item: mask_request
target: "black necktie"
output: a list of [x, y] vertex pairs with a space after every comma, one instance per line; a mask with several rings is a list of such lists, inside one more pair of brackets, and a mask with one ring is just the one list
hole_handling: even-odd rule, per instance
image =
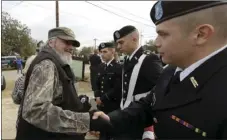
[[129, 61], [129, 57], [126, 57], [125, 62], [126, 65]]
[[170, 82], [167, 87], [167, 89], [165, 95], [167, 95], [170, 91], [172, 86], [173, 86], [180, 83], [180, 73], [183, 71], [177, 71], [173, 77], [172, 77]]
[[180, 83], [180, 73], [183, 71], [177, 71], [173, 77], [172, 76], [171, 84], [176, 84]]

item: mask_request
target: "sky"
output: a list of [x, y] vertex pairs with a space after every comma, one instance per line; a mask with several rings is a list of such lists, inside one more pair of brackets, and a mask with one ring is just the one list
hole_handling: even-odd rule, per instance
[[[144, 45], [147, 40], [156, 38], [155, 26], [151, 20], [149, 14], [152, 7], [155, 1], [59, 1], [59, 25], [71, 28], [75, 33], [76, 39], [80, 41], [81, 46], [94, 46], [94, 39], [97, 39], [96, 44], [97, 45], [102, 42], [113, 40], [113, 32], [121, 28], [126, 25], [132, 25], [136, 27], [140, 32], [142, 36], [142, 40], [141, 44]], [[2, 1], [2, 11], [8, 12], [13, 18], [18, 20], [27, 25], [31, 30], [31, 35], [34, 39], [46, 41], [47, 39], [47, 34], [49, 29], [56, 27], [55, 6], [55, 1]]]

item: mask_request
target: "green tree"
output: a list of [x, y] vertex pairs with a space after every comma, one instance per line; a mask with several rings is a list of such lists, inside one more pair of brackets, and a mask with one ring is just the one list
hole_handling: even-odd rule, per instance
[[78, 56], [79, 54], [79, 50], [78, 49], [74, 47], [73, 50], [73, 56]]
[[24, 57], [27, 56], [29, 56], [35, 53], [36, 46], [36, 42], [31, 38], [30, 33], [31, 32], [29, 28], [24, 24], [23, 24], [17, 20], [12, 18], [7, 12], [2, 12], [2, 50], [1, 54], [4, 55], [9, 55], [13, 52], [15, 52], [19, 54]]
[[154, 43], [154, 40], [150, 40], [148, 41], [147, 41], [145, 45], [142, 47], [146, 50], [149, 50], [153, 52], [157, 53], [157, 48]]
[[87, 57], [92, 53], [93, 49], [93, 47], [84, 47], [79, 51], [79, 55], [82, 56], [82, 55], [86, 57]]

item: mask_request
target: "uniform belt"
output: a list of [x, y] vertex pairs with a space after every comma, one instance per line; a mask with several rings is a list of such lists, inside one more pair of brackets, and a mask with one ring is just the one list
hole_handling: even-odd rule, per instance
[[138, 101], [142, 98], [147, 96], [151, 91], [149, 91], [147, 92], [138, 94], [133, 96], [133, 100], [131, 101]]

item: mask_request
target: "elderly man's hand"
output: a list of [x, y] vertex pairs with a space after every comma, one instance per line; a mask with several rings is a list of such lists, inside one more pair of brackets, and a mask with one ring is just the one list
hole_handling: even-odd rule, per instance
[[110, 120], [109, 116], [105, 114], [105, 113], [101, 111], [98, 111], [94, 113], [92, 117], [92, 119], [98, 119], [96, 118], [100, 117], [108, 121], [110, 121]]
[[89, 134], [93, 136], [98, 137], [100, 136], [100, 132], [98, 131], [90, 131]]
[[101, 111], [93, 110], [91, 111], [89, 111], [91, 121], [90, 119], [90, 131], [95, 131], [106, 132], [111, 131], [112, 127], [112, 125], [111, 125], [109, 116], [108, 116], [102, 112]]

